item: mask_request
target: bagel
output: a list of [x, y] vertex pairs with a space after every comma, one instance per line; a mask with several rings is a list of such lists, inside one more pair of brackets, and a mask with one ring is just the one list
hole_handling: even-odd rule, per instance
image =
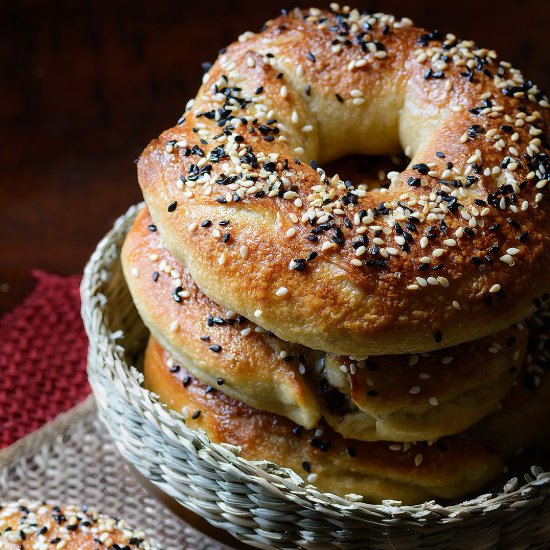
[[153, 224], [145, 207], [138, 214], [123, 246], [121, 257], [124, 273], [134, 302], [144, 322], [161, 345], [171, 353], [176, 363], [210, 386], [219, 387], [228, 395], [250, 406], [286, 417], [307, 428], [316, 427], [322, 415], [335, 431], [347, 437], [363, 440], [419, 441], [461, 432], [488, 414], [510, 389], [524, 360], [529, 331], [522, 326], [511, 327], [490, 337], [420, 356], [387, 356], [361, 361], [319, 353], [301, 346], [287, 344], [244, 318], [227, 312], [204, 295], [195, 284], [187, 271], [163, 246], [162, 234]]
[[93, 550], [97, 548], [135, 550], [152, 550], [157, 547], [148, 542], [143, 533], [130, 530], [124, 521], [88, 510], [88, 506], [58, 506], [37, 501], [20, 500], [15, 502], [0, 504], [0, 549], [5, 550], [26, 550], [48, 548], [62, 548], [66, 550]]
[[[501, 472], [503, 467], [499, 459], [487, 449], [477, 443], [456, 438], [451, 440], [451, 446], [408, 445], [403, 452], [400, 443], [395, 447], [387, 442], [360, 442], [343, 438], [323, 424], [312, 430], [303, 430], [286, 418], [253, 408], [201, 383], [182, 368], [173, 373], [171, 357], [154, 339], [150, 338], [144, 361], [144, 386], [159, 396], [162, 402], [183, 415], [189, 428], [204, 430], [212, 441], [229, 443], [242, 448], [241, 457], [251, 460], [266, 460], [292, 469], [323, 491], [343, 495], [350, 493], [359, 494], [374, 502], [384, 499], [396, 499], [410, 504], [436, 498], [454, 498], [484, 485]], [[417, 467], [414, 463], [422, 461], [423, 467]]]
[[[200, 91], [178, 123], [148, 145], [138, 163], [139, 182], [155, 224], [160, 228], [168, 249], [187, 269], [200, 290], [225, 309], [237, 312], [285, 341], [321, 351], [360, 359], [375, 355], [423, 353], [488, 336], [526, 318], [548, 294], [550, 283], [546, 272], [550, 254], [550, 230], [548, 194], [548, 101], [533, 83], [491, 51], [455, 37], [415, 28], [409, 20], [333, 6], [332, 10], [293, 10], [268, 23], [259, 34], [247, 33], [222, 53], [204, 78]], [[320, 165], [346, 154], [393, 154], [403, 149], [411, 161], [404, 171], [389, 174], [389, 186], [368, 189], [326, 174]]]
[[362, 442], [344, 438], [323, 424], [313, 430], [304, 430], [283, 417], [252, 408], [225, 395], [223, 385], [215, 388], [203, 384], [182, 368], [174, 368], [173, 358], [151, 336], [144, 358], [144, 386], [159, 396], [162, 402], [182, 415], [188, 427], [204, 430], [212, 441], [229, 443], [241, 447], [241, 456], [249, 460], [269, 461], [292, 469], [320, 490], [342, 495], [349, 493], [359, 494], [372, 503], [392, 499], [411, 504], [433, 499], [452, 499], [461, 497], [487, 484], [503, 472], [504, 465], [517, 450], [549, 436], [550, 380], [542, 375], [540, 387], [524, 389], [520, 385], [512, 391], [515, 396], [468, 432], [427, 443]]

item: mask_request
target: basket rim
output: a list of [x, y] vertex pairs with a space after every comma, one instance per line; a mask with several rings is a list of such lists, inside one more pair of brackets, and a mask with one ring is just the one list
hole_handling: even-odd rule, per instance
[[[123, 368], [112, 365], [109, 374], [116, 383], [113, 387], [124, 393], [124, 397], [148, 420], [154, 423], [170, 439], [181, 444], [185, 441], [194, 445], [198, 449], [208, 449], [210, 456], [216, 458], [220, 471], [236, 468], [245, 483], [268, 485], [278, 497], [310, 509], [329, 509], [347, 515], [384, 519], [406, 518], [424, 525], [430, 519], [443, 522], [469, 518], [476, 520], [482, 515], [490, 515], [507, 508], [511, 510], [523, 511], [529, 505], [535, 506], [541, 498], [550, 494], [550, 473], [537, 466], [532, 466], [524, 475], [526, 482], [522, 484], [518, 478], [510, 478], [501, 492], [483, 493], [473, 498], [445, 506], [433, 500], [413, 505], [403, 505], [400, 501], [385, 500], [380, 504], [365, 503], [353, 495], [340, 496], [321, 492], [303, 480], [301, 476], [292, 470], [280, 467], [268, 461], [251, 461], [238, 456], [238, 448], [229, 444], [212, 442], [202, 430], [196, 431], [188, 427], [183, 416], [162, 403], [157, 395], [142, 387], [142, 376], [136, 367], [127, 363], [124, 356], [124, 349], [117, 341], [123, 334], [119, 330], [111, 332], [103, 321], [110, 305], [109, 300], [102, 292], [102, 285], [98, 280], [105, 282], [113, 265], [119, 260], [120, 245], [144, 202], [130, 206], [127, 212], [118, 218], [112, 228], [98, 244], [86, 265], [80, 288], [82, 301], [81, 311], [86, 331], [92, 346], [95, 339], [108, 349]], [[89, 364], [88, 373], [92, 390], [96, 393], [96, 384], [101, 384], [99, 373], [93, 371]], [[109, 255], [106, 250], [114, 245], [118, 248], [113, 261], [105, 262]], [[96, 327], [93, 322], [94, 314], [101, 320]]]

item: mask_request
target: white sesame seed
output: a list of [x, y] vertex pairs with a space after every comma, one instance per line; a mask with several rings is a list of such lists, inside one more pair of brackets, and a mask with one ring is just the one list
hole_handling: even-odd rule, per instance
[[452, 304], [453, 308], [455, 308], [457, 310], [461, 310], [461, 306], [460, 305], [457, 301], [453, 301]]
[[170, 332], [174, 332], [179, 328], [179, 324], [177, 320], [175, 320], [170, 324], [169, 329]]
[[281, 97], [286, 98], [288, 94], [288, 91], [286, 86], [282, 86], [280, 90], [280, 93]]
[[509, 265], [513, 265], [513, 257], [508, 254], [506, 254], [500, 257], [500, 261], [505, 262], [503, 263], [508, 263]]
[[409, 393], [415, 395], [419, 393], [420, 393], [421, 390], [419, 386], [414, 386], [409, 389]]
[[248, 247], [244, 245], [240, 247], [240, 254], [243, 259], [246, 259], [248, 255]]
[[254, 311], [254, 316], [258, 318], [259, 317], [261, 317], [263, 313], [263, 311], [258, 309]]
[[454, 239], [445, 239], [443, 242], [444, 244], [448, 246], [453, 247], [457, 245], [457, 241]]
[[318, 475], [313, 473], [314, 474], [309, 474], [307, 477], [307, 482], [310, 483], [314, 483], [317, 481]]
[[314, 128], [312, 125], [306, 125], [302, 127], [302, 132], [307, 133], [312, 132]]
[[131, 273], [133, 277], [139, 277], [139, 272], [138, 268], [134, 267], [131, 268]]
[[517, 254], [521, 251], [517, 248], [508, 248], [506, 252], [510, 255], [512, 256]]
[[435, 249], [432, 253], [432, 254], [434, 257], [438, 257], [442, 256], [442, 255], [445, 251], [445, 249], [439, 248], [440, 249]]
[[419, 285], [423, 287], [425, 287], [428, 285], [427, 280], [421, 277], [416, 277], [416, 280]]
[[353, 89], [350, 91], [350, 95], [355, 98], [356, 97], [360, 97], [364, 94], [363, 93], [361, 90], [357, 89]]
[[411, 367], [418, 363], [419, 359], [419, 355], [418, 354], [414, 354], [409, 357], [408, 363]]
[[288, 289], [287, 288], [282, 286], [283, 287], [278, 288], [275, 294], [278, 296], [284, 296], [288, 293]]
[[438, 406], [439, 403], [437, 398], [435, 397], [430, 397], [429, 399], [429, 403], [433, 406]]
[[248, 327], [240, 331], [240, 334], [243, 336], [248, 336], [252, 331], [251, 327]]
[[496, 293], [500, 291], [501, 287], [499, 284], [494, 284], [489, 290], [490, 293]]
[[420, 466], [423, 461], [423, 455], [421, 454], [417, 454], [415, 457], [414, 461], [416, 466]]
[[252, 68], [255, 67], [255, 62], [254, 58], [248, 56], [246, 62], [248, 67]]
[[295, 227], [290, 227], [286, 232], [286, 236], [290, 238], [291, 237], [293, 237], [296, 233], [297, 231]]

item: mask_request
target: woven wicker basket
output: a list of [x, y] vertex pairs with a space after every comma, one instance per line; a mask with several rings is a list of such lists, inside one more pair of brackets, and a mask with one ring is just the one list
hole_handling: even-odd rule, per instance
[[238, 449], [228, 445], [212, 443], [204, 434], [187, 428], [181, 415], [166, 409], [155, 396], [141, 387], [142, 376], [137, 368], [148, 334], [137, 314], [124, 281], [119, 260], [120, 247], [140, 205], [131, 208], [100, 243], [86, 267], [82, 284], [82, 314], [90, 342], [88, 370], [101, 418], [121, 453], [143, 475], [168, 495], [215, 526], [225, 529], [242, 541], [259, 548], [296, 548], [427, 549], [550, 548], [550, 473], [533, 468], [520, 480], [512, 479], [498, 492], [481, 495], [472, 500], [448, 506], [430, 502], [414, 506], [403, 506], [393, 501], [373, 505], [321, 492], [305, 484], [297, 474], [270, 463], [246, 461], [238, 456]]

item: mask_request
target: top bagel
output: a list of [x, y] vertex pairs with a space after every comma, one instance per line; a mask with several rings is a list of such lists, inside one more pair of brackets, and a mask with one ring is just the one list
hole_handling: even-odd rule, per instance
[[[360, 358], [370, 355], [425, 352], [486, 336], [528, 316], [550, 289], [546, 269], [550, 256], [549, 205], [547, 189], [549, 103], [537, 87], [491, 51], [436, 31], [429, 33], [386, 14], [367, 14], [333, 5], [331, 10], [293, 10], [268, 23], [259, 34], [247, 33], [223, 52], [204, 78], [200, 91], [176, 126], [148, 144], [138, 163], [139, 181], [152, 216], [173, 255], [185, 264], [195, 282], [213, 301], [248, 318], [287, 341], [330, 352]], [[403, 149], [412, 161], [402, 173], [388, 173], [388, 188], [370, 189], [327, 175], [318, 165], [347, 154], [392, 154]]]

